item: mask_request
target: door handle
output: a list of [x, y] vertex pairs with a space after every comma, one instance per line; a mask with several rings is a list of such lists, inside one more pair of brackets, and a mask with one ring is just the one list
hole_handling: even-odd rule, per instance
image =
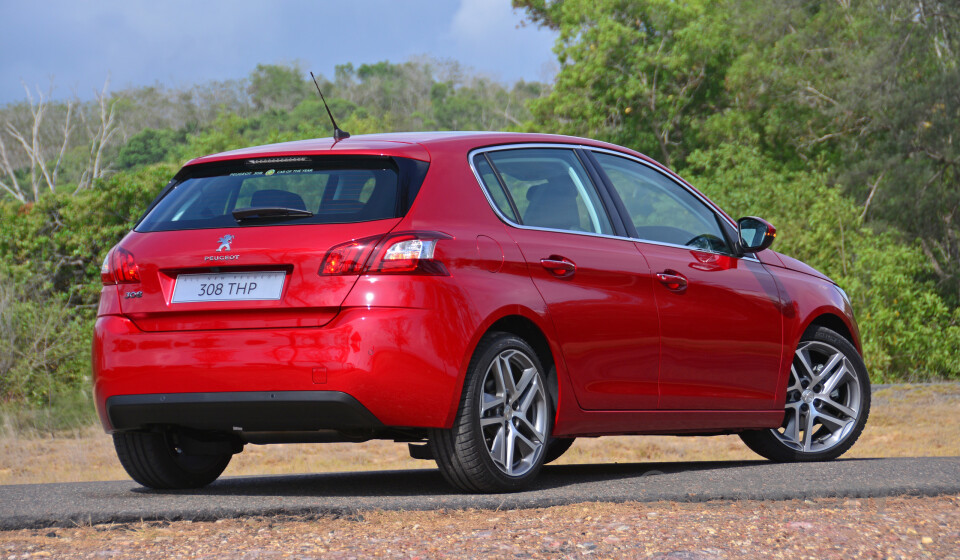
[[667, 288], [672, 291], [681, 292], [687, 288], [688, 283], [685, 277], [675, 271], [667, 270], [656, 274], [657, 280]]
[[555, 255], [551, 255], [550, 257], [541, 259], [541, 264], [543, 267], [554, 275], [560, 277], [568, 277], [573, 275], [576, 269], [575, 263], [563, 257]]

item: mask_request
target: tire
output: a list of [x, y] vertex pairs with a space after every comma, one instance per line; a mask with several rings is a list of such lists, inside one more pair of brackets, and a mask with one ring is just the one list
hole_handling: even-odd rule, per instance
[[114, 433], [113, 438], [116, 451], [121, 464], [132, 479], [144, 486], [155, 489], [186, 489], [203, 487], [217, 479], [231, 460], [232, 454], [189, 455], [183, 452], [173, 434], [157, 432]]
[[740, 437], [751, 450], [773, 462], [800, 462], [833, 460], [847, 451], [858, 439], [869, 416], [871, 392], [867, 370], [859, 353], [848, 340], [828, 328], [818, 326], [810, 329], [802, 338], [794, 355], [787, 394], [783, 424], [779, 428], [740, 433]]
[[453, 428], [430, 430], [430, 445], [439, 468], [446, 480], [455, 487], [469, 492], [511, 492], [523, 489], [535, 479], [542, 466], [552, 424], [552, 414], [543, 368], [535, 352], [530, 345], [513, 334], [497, 332], [487, 335], [482, 339], [470, 362]]
[[566, 438], [551, 438], [548, 443], [544, 456], [544, 464], [548, 464], [560, 458], [573, 444], [576, 438], [572, 437]]

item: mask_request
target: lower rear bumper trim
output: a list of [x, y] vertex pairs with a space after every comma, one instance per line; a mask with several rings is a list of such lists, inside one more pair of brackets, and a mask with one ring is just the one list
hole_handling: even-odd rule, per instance
[[383, 428], [383, 424], [355, 398], [345, 393], [336, 391], [261, 391], [255, 392], [219, 392], [115, 395], [106, 399], [106, 412], [114, 431], [138, 430], [160, 425], [173, 426], [202, 430], [236, 432], [332, 430], [363, 430]]

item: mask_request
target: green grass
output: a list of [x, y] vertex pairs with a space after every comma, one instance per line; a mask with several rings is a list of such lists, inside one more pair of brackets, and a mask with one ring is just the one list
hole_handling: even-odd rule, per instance
[[41, 406], [12, 401], [0, 403], [0, 433], [23, 435], [58, 435], [76, 431], [95, 423], [97, 419], [91, 395], [88, 391], [72, 391], [55, 393], [49, 397], [48, 404]]

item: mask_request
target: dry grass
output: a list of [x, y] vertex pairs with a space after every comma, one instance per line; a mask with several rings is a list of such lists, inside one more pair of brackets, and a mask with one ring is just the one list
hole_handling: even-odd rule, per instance
[[[871, 417], [860, 440], [846, 457], [960, 456], [960, 383], [893, 387], [875, 391]], [[116, 459], [110, 437], [103, 434], [98, 427], [91, 426], [68, 436], [40, 438], [7, 433], [0, 435], [0, 484], [115, 480], [128, 478]], [[405, 444], [373, 441], [361, 444], [342, 443], [334, 444], [247, 446], [244, 452], [234, 458], [225, 475], [253, 475], [420, 468], [433, 468], [433, 462], [409, 459]], [[641, 436], [579, 439], [557, 464], [757, 459], [735, 436], [695, 437]]]

